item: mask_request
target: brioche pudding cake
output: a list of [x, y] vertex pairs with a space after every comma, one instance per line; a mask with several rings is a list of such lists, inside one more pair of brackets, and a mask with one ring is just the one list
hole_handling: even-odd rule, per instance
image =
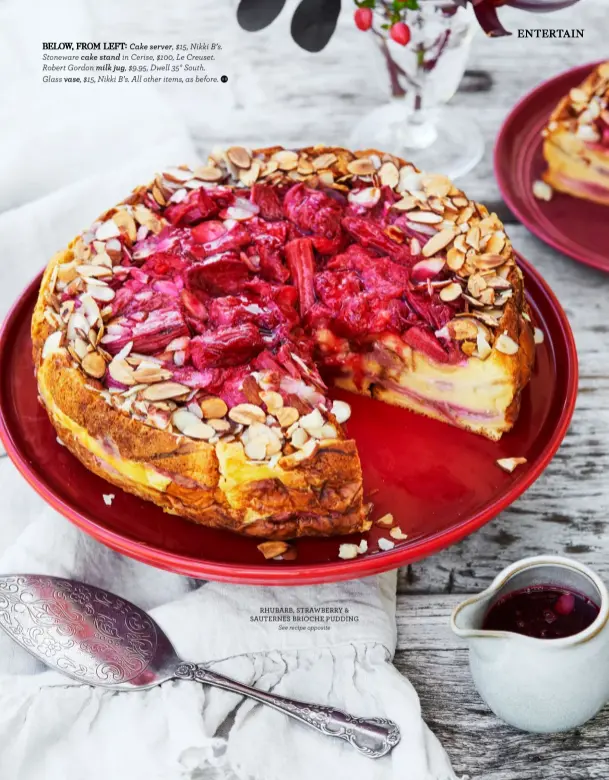
[[[543, 155], [548, 167], [542, 175], [543, 181], [552, 189], [609, 206], [609, 61], [597, 66], [581, 85], [572, 89], [558, 104], [543, 132]], [[546, 193], [538, 186], [538, 197], [551, 197], [551, 189]]]
[[32, 323], [33, 351], [40, 397], [62, 443], [90, 470], [125, 490], [198, 523], [274, 540], [300, 536], [345, 534], [371, 527], [356, 444], [341, 428], [351, 413], [348, 403], [329, 399], [328, 387], [334, 385], [421, 413], [496, 441], [514, 425], [534, 358], [534, 340], [519, 268], [500, 221], [441, 175], [427, 175], [389, 154], [318, 146], [294, 151], [279, 147], [250, 151], [238, 146], [213, 153], [205, 167], [169, 169], [109, 210], [52, 259], [44, 275]]

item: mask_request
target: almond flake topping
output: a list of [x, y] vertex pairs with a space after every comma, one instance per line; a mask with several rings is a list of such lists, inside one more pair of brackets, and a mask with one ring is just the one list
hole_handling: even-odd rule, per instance
[[190, 392], [190, 388], [175, 382], [169, 382], [169, 381], [151, 385], [142, 391], [142, 398], [151, 401], [161, 401], [176, 398], [186, 394]]
[[505, 458], [496, 460], [497, 465], [505, 471], [511, 473], [520, 465], [527, 463], [527, 459], [523, 457], [514, 457], [510, 458]]
[[266, 418], [265, 412], [259, 407], [253, 404], [247, 403], [239, 404], [232, 408], [228, 413], [229, 418], [235, 422], [245, 425], [251, 425], [256, 422], [264, 423]]
[[183, 434], [192, 438], [206, 440], [211, 438], [215, 433], [214, 428], [201, 421], [198, 417], [186, 409], [178, 409], [172, 415], [171, 421], [176, 428]]
[[431, 238], [429, 240], [422, 248], [422, 254], [426, 257], [431, 257], [444, 248], [454, 239], [455, 235], [453, 231], [448, 229], [443, 229]]
[[206, 419], [211, 418], [222, 418], [228, 413], [228, 408], [225, 402], [220, 397], [209, 397], [204, 399], [200, 403], [200, 407], [203, 415]]
[[285, 542], [281, 541], [268, 541], [257, 545], [257, 549], [262, 553], [265, 559], [272, 559], [282, 555], [289, 549], [289, 545]]
[[512, 355], [517, 353], [519, 349], [519, 345], [509, 336], [505, 333], [500, 334], [495, 341], [495, 348], [500, 352], [507, 355]]
[[250, 167], [252, 161], [249, 153], [245, 148], [238, 146], [233, 146], [228, 149], [226, 153], [228, 160], [234, 164], [238, 168], [246, 169]]

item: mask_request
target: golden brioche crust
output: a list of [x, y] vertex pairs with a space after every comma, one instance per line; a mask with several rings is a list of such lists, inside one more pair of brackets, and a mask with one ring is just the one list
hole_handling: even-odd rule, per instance
[[[240, 443], [199, 441], [171, 430], [161, 430], [132, 417], [129, 413], [110, 406], [102, 395], [103, 385], [83, 372], [74, 356], [60, 343], [43, 357], [44, 346], [56, 329], [47, 309], [55, 304], [53, 287], [58, 267], [74, 262], [79, 237], [52, 259], [45, 272], [32, 322], [33, 353], [41, 399], [62, 442], [88, 469], [121, 488], [160, 506], [163, 510], [209, 526], [228, 529], [243, 534], [274, 539], [285, 539], [300, 536], [342, 534], [369, 529], [368, 508], [363, 500], [361, 469], [355, 443], [338, 430], [337, 438], [319, 440], [310, 450], [285, 454], [274, 464], [249, 462]], [[513, 293], [503, 306], [496, 330], [520, 347], [515, 354], [504, 354], [493, 348], [493, 361], [501, 363], [501, 371], [513, 394], [505, 413], [505, 426], [498, 434], [481, 426], [471, 429], [495, 439], [512, 426], [518, 415], [521, 391], [528, 381], [533, 361], [533, 336], [526, 315], [522, 275], [514, 264], [508, 275]], [[338, 147], [312, 147], [298, 152], [318, 159], [322, 154], [335, 159], [322, 169], [301, 178], [326, 182], [330, 171], [338, 188], [348, 189], [341, 179], [354, 154]], [[253, 150], [254, 158], [269, 161], [282, 147]], [[137, 188], [124, 204], [141, 203], [148, 188]], [[514, 261], [511, 246], [507, 238], [501, 251], [506, 260]], [[356, 159], [383, 154], [372, 149], [354, 153]], [[485, 207], [472, 203], [480, 221], [489, 215]], [[100, 219], [111, 218], [115, 211], [111, 209]], [[396, 157], [396, 165], [407, 165]]]

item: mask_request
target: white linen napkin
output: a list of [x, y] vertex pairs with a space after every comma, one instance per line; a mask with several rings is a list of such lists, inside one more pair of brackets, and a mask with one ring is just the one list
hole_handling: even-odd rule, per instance
[[[354, 714], [389, 717], [399, 723], [403, 740], [390, 756], [374, 762], [359, 755], [350, 746], [318, 734], [276, 712], [235, 695], [187, 682], [170, 682], [150, 691], [119, 694], [78, 684], [46, 668], [0, 632], [0, 777], [4, 780], [209, 780], [294, 780], [358, 778], [377, 780], [451, 780], [455, 777], [443, 749], [422, 720], [417, 693], [390, 663], [396, 646], [394, 573], [352, 582], [301, 588], [260, 588], [199, 582], [149, 567], [109, 550], [68, 523], [37, 496], [5, 456], [0, 459], [0, 573], [46, 573], [81, 580], [110, 590], [151, 611], [184, 659], [210, 663], [213, 669], [247, 683], [294, 698], [338, 706]], [[41, 40], [91, 40], [80, 3], [50, 3], [45, 0], [22, 23], [23, 3], [0, 3], [0, 71], [9, 74], [0, 86], [0, 105], [19, 109], [0, 125], [0, 156], [0, 243], [4, 260], [0, 267], [0, 320], [24, 286], [60, 248], [108, 206], [164, 165], [195, 161], [188, 134], [153, 89], [121, 90], [117, 84], [96, 85], [95, 93], [37, 85]], [[280, 623], [251, 621], [263, 608], [328, 606], [347, 608], [358, 622], [329, 624], [329, 630], [283, 630]]]

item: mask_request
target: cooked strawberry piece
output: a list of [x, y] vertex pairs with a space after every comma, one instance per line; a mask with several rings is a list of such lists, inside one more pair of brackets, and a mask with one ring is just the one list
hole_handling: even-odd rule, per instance
[[312, 241], [308, 239], [295, 239], [286, 245], [285, 250], [289, 268], [294, 282], [298, 290], [301, 316], [304, 316], [315, 301], [314, 276], [315, 270], [315, 262]]
[[188, 352], [195, 366], [200, 370], [207, 368], [219, 368], [229, 366], [237, 366], [249, 361], [264, 348], [264, 342], [257, 327], [251, 323], [245, 323], [234, 327], [220, 327], [211, 332], [194, 337], [190, 342]]
[[228, 252], [207, 258], [202, 262], [194, 264], [186, 272], [186, 288], [192, 291], [201, 290], [211, 295], [225, 295], [239, 292], [243, 285], [250, 275], [250, 271], [241, 258], [232, 252]]
[[381, 254], [387, 254], [395, 260], [404, 263], [408, 262], [411, 256], [407, 247], [403, 244], [398, 244], [389, 237], [380, 226], [366, 218], [349, 216], [342, 219], [342, 224], [345, 230], [363, 247], [373, 249]]
[[342, 240], [341, 218], [343, 213], [343, 209], [338, 201], [322, 191], [310, 189], [299, 183], [292, 187], [287, 193], [284, 199], [284, 211], [287, 216], [303, 233], [311, 235], [316, 250], [322, 254], [330, 254], [339, 250]]
[[210, 220], [201, 223], [192, 228], [192, 236], [197, 243], [206, 243], [217, 240], [227, 233], [227, 229], [222, 221], [215, 220]]
[[410, 328], [402, 335], [402, 339], [413, 348], [422, 352], [437, 362], [445, 363], [449, 362], [449, 356], [433, 333], [425, 326], [418, 325]]
[[271, 221], [283, 219], [283, 211], [281, 202], [275, 190], [271, 186], [262, 184], [253, 184], [250, 196], [251, 201], [259, 207], [261, 217], [266, 220]]
[[180, 300], [185, 310], [185, 313], [189, 322], [193, 319], [197, 321], [205, 322], [208, 317], [207, 309], [204, 303], [196, 294], [185, 289], [180, 292]]
[[187, 226], [195, 224], [218, 214], [220, 209], [219, 205], [209, 196], [204, 188], [199, 188], [191, 192], [181, 203], [170, 205], [165, 209], [164, 216], [169, 222], [175, 226]]
[[423, 321], [430, 324], [436, 331], [445, 326], [449, 320], [453, 318], [456, 309], [452, 309], [449, 305], [441, 301], [436, 293], [430, 297], [428, 290], [421, 292], [406, 291], [406, 297], [410, 306]]
[[260, 273], [266, 279], [284, 284], [289, 278], [289, 272], [283, 261], [281, 252], [264, 245], [259, 247], [258, 252], [258, 256], [260, 260]]
[[208, 256], [223, 252], [234, 251], [238, 251], [251, 243], [251, 237], [247, 229], [243, 225], [239, 224], [216, 239], [206, 242], [199, 249], [203, 250], [204, 254]]
[[182, 274], [189, 262], [184, 255], [172, 252], [158, 252], [147, 258], [141, 268], [146, 273], [157, 276], [172, 276]]

